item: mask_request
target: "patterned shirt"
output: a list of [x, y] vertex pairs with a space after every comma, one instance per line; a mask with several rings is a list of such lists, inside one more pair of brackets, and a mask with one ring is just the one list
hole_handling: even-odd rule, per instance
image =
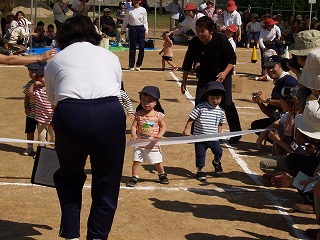
[[[30, 96], [29, 104], [28, 106], [30, 109], [30, 113], [25, 115], [29, 116], [27, 117], [33, 118], [35, 117], [36, 105], [35, 101], [35, 96], [31, 95], [33, 96]], [[29, 88], [33, 83], [34, 85], [34, 80], [30, 80], [26, 85], [24, 88], [23, 92], [26, 96], [27, 95]]]
[[118, 96], [119, 101], [124, 108], [127, 112], [129, 114], [133, 114], [134, 112], [131, 100], [130, 99], [126, 92], [120, 89], [120, 96]]
[[137, 133], [139, 138], [144, 139], [153, 138], [159, 133], [160, 129], [159, 124], [165, 115], [163, 113], [159, 112], [154, 112], [156, 113], [152, 116], [144, 116], [141, 110], [137, 112], [136, 111], [135, 116], [137, 120]]
[[226, 122], [225, 112], [223, 110], [220, 106], [213, 107], [207, 102], [202, 102], [196, 106], [190, 114], [189, 117], [194, 120], [194, 135], [213, 134], [218, 133], [218, 128], [219, 124], [222, 124]]
[[37, 120], [37, 122], [44, 124], [50, 124], [52, 120], [53, 115], [53, 111], [51, 107], [51, 105], [47, 98], [46, 89], [45, 87], [36, 87], [33, 93], [34, 97], [35, 95], [36, 103], [36, 107], [35, 120]]

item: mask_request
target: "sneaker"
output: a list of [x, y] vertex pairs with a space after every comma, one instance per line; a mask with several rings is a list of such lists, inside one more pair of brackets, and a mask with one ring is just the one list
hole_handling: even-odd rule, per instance
[[206, 173], [204, 172], [199, 172], [198, 170], [196, 179], [202, 182], [206, 181]]
[[175, 73], [178, 69], [178, 67], [176, 65], [174, 68], [173, 66], [173, 70]]
[[215, 173], [223, 173], [223, 168], [222, 170], [221, 162], [216, 163], [213, 159], [212, 163], [215, 169]]
[[158, 175], [159, 177], [160, 183], [163, 184], [169, 184], [169, 180], [167, 176], [167, 173], [162, 173]]
[[126, 186], [129, 187], [135, 187], [136, 186], [138, 182], [138, 178], [134, 176], [133, 176], [127, 181]]
[[29, 148], [27, 148], [23, 153], [22, 151], [22, 155], [27, 156], [34, 156], [35, 155], [35, 151], [33, 149]]
[[314, 206], [313, 204], [294, 204], [294, 206], [292, 208], [298, 212], [310, 214], [314, 214], [315, 213]]
[[136, 67], [135, 69], [136, 71], [140, 71], [140, 67]]
[[306, 236], [310, 238], [311, 239], [317, 239], [317, 235], [320, 231], [319, 227], [318, 229], [306, 229], [305, 232]]
[[232, 137], [228, 140], [229, 144], [235, 144], [239, 142], [242, 136], [234, 136], [236, 137]]
[[130, 71], [134, 71], [134, 68], [129, 67], [131, 68], [127, 69]]
[[250, 48], [250, 44], [248, 43], [247, 42], [246, 48], [249, 49]]

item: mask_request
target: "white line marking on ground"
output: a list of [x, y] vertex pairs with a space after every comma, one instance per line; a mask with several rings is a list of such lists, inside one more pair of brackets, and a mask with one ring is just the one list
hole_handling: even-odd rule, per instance
[[[298, 227], [294, 226], [295, 224], [292, 218], [285, 209], [280, 203], [280, 199], [277, 197], [273, 195], [268, 191], [264, 192], [266, 196], [273, 204], [278, 210], [279, 213], [286, 219], [287, 223], [293, 231], [296, 236], [300, 239], [304, 239], [306, 238], [304, 234], [300, 231]], [[229, 145], [225, 139], [224, 142], [225, 144], [232, 156], [238, 164], [249, 176], [256, 184], [258, 186], [263, 186], [262, 182], [259, 179], [259, 177], [257, 173], [251, 171], [248, 166], [246, 162], [236, 153], [232, 146]], [[171, 73], [170, 71], [170, 75], [175, 79], [177, 83], [181, 86], [181, 84], [179, 80], [172, 71]], [[195, 104], [194, 100], [192, 103]]]

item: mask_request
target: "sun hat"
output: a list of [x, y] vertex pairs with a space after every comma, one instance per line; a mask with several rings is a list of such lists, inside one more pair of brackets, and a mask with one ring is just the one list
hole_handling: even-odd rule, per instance
[[303, 19], [301, 15], [297, 15], [296, 18], [297, 20], [302, 21]]
[[229, 11], [233, 11], [237, 10], [237, 7], [235, 2], [233, 1], [228, 1], [226, 5], [227, 10]]
[[9, 12], [6, 17], [8, 18], [8, 16], [14, 16], [14, 13], [13, 12]]
[[36, 72], [37, 75], [40, 76], [44, 75], [44, 67], [39, 67], [39, 68]]
[[17, 21], [13, 20], [10, 24], [10, 27], [13, 28], [20, 26], [19, 25]]
[[237, 28], [235, 25], [230, 24], [226, 29], [227, 30], [234, 33], [236, 32]]
[[311, 89], [320, 90], [320, 48], [316, 48], [308, 53], [305, 65], [302, 70], [302, 72], [299, 78], [298, 77], [298, 82], [307, 87]]
[[185, 6], [184, 10], [186, 11], [190, 11], [195, 10], [196, 12], [196, 8], [194, 4], [189, 4], [189, 3]]
[[264, 66], [268, 67], [272, 67], [276, 65], [277, 64], [281, 63], [283, 60], [283, 58], [281, 56], [277, 55], [273, 55], [269, 57], [267, 61], [264, 65]]
[[317, 17], [313, 17], [312, 20], [314, 20], [318, 21], [318, 18]]
[[279, 23], [279, 22], [272, 19], [272, 18], [269, 17], [265, 19], [264, 23], [266, 26], [275, 25]]
[[28, 69], [29, 70], [38, 70], [40, 68], [40, 64], [38, 63], [33, 63], [25, 65]]
[[104, 12], [110, 12], [110, 9], [108, 8], [104, 8]]
[[300, 56], [307, 56], [310, 51], [316, 48], [320, 47], [320, 31], [316, 30], [306, 30], [298, 33], [295, 40], [295, 43], [291, 44], [288, 48], [289, 52], [295, 55]]
[[318, 100], [310, 101], [307, 102], [305, 107], [303, 113], [295, 117], [295, 125], [299, 130], [301, 132], [307, 136], [316, 139], [320, 139], [320, 123], [319, 125], [320, 119], [320, 112]]
[[160, 91], [158, 87], [152, 86], [146, 86], [139, 92], [140, 96], [142, 94], [147, 94], [157, 99], [157, 100], [160, 99]]
[[222, 83], [216, 81], [212, 81], [208, 83], [206, 87], [206, 92], [217, 90], [221, 91], [226, 92], [226, 91]]
[[258, 14], [254, 13], [251, 15], [251, 18], [256, 18], [257, 19], [258, 18]]

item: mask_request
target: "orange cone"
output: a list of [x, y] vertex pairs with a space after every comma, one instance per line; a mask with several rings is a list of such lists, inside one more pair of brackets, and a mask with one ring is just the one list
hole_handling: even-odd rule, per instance
[[256, 63], [257, 61], [257, 53], [256, 46], [254, 46], [253, 49], [252, 53], [251, 60], [252, 63]]

